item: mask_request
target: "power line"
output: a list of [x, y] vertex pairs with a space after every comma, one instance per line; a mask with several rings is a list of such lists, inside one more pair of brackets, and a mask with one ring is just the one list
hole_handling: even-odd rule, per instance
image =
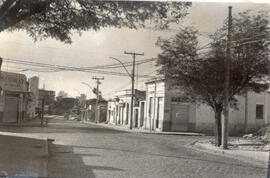
[[[2, 58], [5, 59], [5, 63], [6, 62], [18, 64], [30, 66], [41, 67], [42, 67], [48, 70], [37, 69], [33, 69], [32, 71], [34, 70], [38, 72], [51, 72], [68, 71], [77, 71], [91, 73], [97, 73], [109, 75], [125, 76], [129, 76], [125, 73], [123, 73], [111, 71], [105, 71], [93, 69], [85, 69], [81, 67], [75, 67], [58, 65], [54, 65], [43, 63], [32, 62], [28, 61], [18, 60], [6, 58]], [[144, 75], [139, 75], [139, 77], [148, 77], [150, 76]], [[27, 69], [27, 71], [31, 71], [31, 69]]]

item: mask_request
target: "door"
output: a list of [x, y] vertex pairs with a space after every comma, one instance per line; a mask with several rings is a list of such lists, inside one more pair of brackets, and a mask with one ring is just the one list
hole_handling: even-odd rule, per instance
[[5, 122], [12, 123], [17, 122], [18, 115], [18, 111], [19, 99], [18, 97], [11, 96], [7, 96], [6, 94], [5, 99], [4, 113], [3, 122]]
[[133, 110], [135, 111], [135, 128], [139, 127], [138, 126], [138, 109]]
[[145, 103], [143, 102], [141, 102], [140, 115], [140, 127], [142, 127], [144, 123], [144, 109]]
[[171, 117], [172, 120], [171, 125], [171, 130], [174, 131], [187, 131], [188, 129], [189, 111], [189, 105], [181, 104], [172, 104], [172, 108]]
[[128, 125], [129, 121], [129, 105], [130, 104], [126, 103], [126, 125]]
[[163, 97], [158, 97], [157, 100], [157, 113], [156, 124], [156, 128], [160, 128], [161, 124], [160, 126], [160, 123], [163, 119], [163, 108], [164, 110], [163, 105]]

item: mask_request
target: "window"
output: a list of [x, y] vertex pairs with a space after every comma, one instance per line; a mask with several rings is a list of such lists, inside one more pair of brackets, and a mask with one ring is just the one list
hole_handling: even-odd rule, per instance
[[263, 114], [264, 110], [263, 112], [264, 106], [265, 105], [260, 104], [256, 104], [256, 119], [263, 119]]

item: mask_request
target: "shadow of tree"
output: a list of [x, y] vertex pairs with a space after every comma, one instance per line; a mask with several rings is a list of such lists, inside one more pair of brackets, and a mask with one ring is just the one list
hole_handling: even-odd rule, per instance
[[206, 162], [213, 162], [219, 164], [229, 165], [233, 165], [239, 167], [247, 167], [255, 169], [259, 169], [263, 170], [268, 169], [264, 167], [252, 166], [245, 165], [234, 163], [228, 163], [224, 161], [217, 161], [209, 159], [205, 159], [200, 157], [189, 156], [171, 155], [160, 154], [149, 152], [145, 152], [133, 150], [122, 149], [116, 148], [97, 147], [93, 147], [77, 146], [73, 146], [73, 148], [81, 148], [94, 149], [103, 150], [114, 151], [118, 151], [130, 153], [140, 154], [150, 156], [155, 156], [167, 158], [182, 159], [188, 160], [192, 160]]
[[125, 171], [122, 169], [116, 168], [108, 166], [86, 165], [83, 160], [83, 156], [92, 157], [96, 157], [101, 155], [93, 154], [80, 154], [74, 153], [74, 148], [73, 146], [69, 146], [53, 144], [49, 144], [49, 150], [50, 154], [48, 164], [48, 177], [86, 177], [95, 178], [94, 170], [109, 171]]

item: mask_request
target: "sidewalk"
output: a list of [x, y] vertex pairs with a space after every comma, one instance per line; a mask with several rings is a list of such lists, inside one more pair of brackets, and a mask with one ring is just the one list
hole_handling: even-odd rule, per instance
[[104, 127], [110, 128], [111, 129], [123, 131], [128, 132], [134, 133], [151, 134], [168, 135], [176, 135], [193, 136], [204, 136], [206, 135], [201, 133], [185, 132], [168, 132], [152, 131], [144, 129], [138, 128], [134, 128], [131, 130], [126, 126], [110, 124], [102, 123], [96, 123], [84, 121], [80, 121], [87, 124], [98, 125]]
[[40, 139], [24, 137], [20, 134], [1, 132], [0, 133], [0, 177], [46, 177], [47, 175], [48, 150], [48, 141], [45, 139]]
[[229, 145], [229, 149], [225, 150], [221, 149], [222, 148], [217, 147], [212, 144], [208, 142], [197, 142], [190, 146], [190, 147], [197, 150], [197, 151], [201, 151], [206, 152], [211, 154], [215, 154], [223, 156], [237, 159], [251, 163], [255, 164], [259, 166], [268, 167], [270, 155], [269, 156], [269, 151], [259, 150], [249, 150], [241, 148], [234, 148], [230, 146]]

